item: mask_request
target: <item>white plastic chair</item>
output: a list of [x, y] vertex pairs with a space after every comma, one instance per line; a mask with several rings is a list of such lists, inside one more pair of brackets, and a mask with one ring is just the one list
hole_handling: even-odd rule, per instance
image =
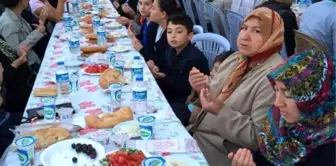
[[230, 44], [228, 40], [222, 36], [214, 33], [201, 33], [203, 34], [198, 34], [194, 35], [191, 42], [196, 45], [197, 48], [203, 52], [207, 59], [208, 60], [209, 68], [212, 68], [212, 65], [214, 60], [216, 56], [225, 51], [229, 51], [230, 49]]
[[199, 34], [204, 33], [204, 32], [203, 28], [199, 25], [195, 25], [194, 24], [193, 29], [194, 34]]
[[194, 24], [196, 24], [195, 17], [192, 6], [192, 2], [193, 4], [192, 0], [182, 0], [183, 4], [183, 5], [185, 9], [186, 14], [191, 18]]
[[239, 34], [240, 30], [240, 26], [243, 21], [244, 17], [241, 15], [233, 11], [229, 10], [225, 10], [226, 15], [227, 23], [230, 33], [229, 37], [228, 37], [231, 44], [231, 46], [232, 50], [236, 51], [237, 49], [237, 38]]
[[[229, 37], [229, 29], [227, 24], [226, 13], [220, 9], [216, 6], [212, 4], [209, 3], [207, 4], [209, 17], [212, 18], [212, 19], [211, 23], [213, 32], [219, 34], [223, 35], [227, 38]], [[224, 34], [223, 33], [224, 31]]]
[[[204, 31], [205, 32], [209, 32], [207, 25], [207, 21], [205, 19], [205, 14], [206, 14], [204, 10], [205, 10], [207, 3], [205, 0], [195, 0], [197, 13], [198, 14], [198, 18], [201, 26], [203, 27]], [[191, 1], [193, 0], [188, 0]]]

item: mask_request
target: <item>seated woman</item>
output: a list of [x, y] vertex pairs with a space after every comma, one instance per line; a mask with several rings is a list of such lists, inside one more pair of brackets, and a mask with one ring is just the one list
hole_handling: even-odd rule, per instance
[[243, 22], [237, 40], [237, 45], [239, 51], [228, 57], [220, 66], [216, 75], [207, 87], [204, 75], [197, 70], [191, 70], [189, 80], [194, 90], [200, 95], [200, 99], [194, 102], [195, 105], [202, 108], [201, 112], [193, 123], [189, 128], [204, 155], [211, 166], [226, 166], [232, 164], [227, 155], [231, 152], [241, 148], [257, 149], [257, 129], [266, 115], [266, 113], [272, 106], [275, 96], [271, 86], [266, 76], [272, 68], [279, 64], [283, 60], [278, 52], [282, 48], [284, 29], [283, 22], [280, 16], [275, 12], [267, 8], [258, 8], [248, 15]]
[[[31, 12], [35, 14], [37, 16], [41, 15], [41, 14], [46, 6], [46, 8], [48, 12], [48, 15], [47, 20], [52, 22], [54, 24], [62, 20], [61, 19], [62, 17], [64, 12], [64, 8], [66, 0], [57, 0], [57, 5], [56, 9], [48, 0], [30, 0], [29, 3], [31, 10]], [[55, 3], [54, 1], [53, 3]]]
[[35, 76], [29, 67], [27, 63], [27, 47], [22, 47], [19, 53], [7, 44], [0, 35], [0, 61], [4, 69], [3, 76], [6, 92], [4, 96], [6, 100], [5, 103], [5, 108], [8, 112], [15, 113], [13, 112], [20, 113], [22, 117], [23, 111], [24, 111], [32, 89], [35, 80]]
[[259, 135], [259, 150], [253, 157], [251, 151], [244, 149], [240, 149], [234, 153], [229, 154], [229, 158], [233, 159], [232, 166], [252, 166], [256, 165], [265, 166], [277, 165], [304, 166], [315, 166], [319, 165], [328, 166], [335, 166], [335, 145], [336, 137], [335, 133], [336, 129], [335, 123], [336, 115], [335, 91], [336, 93], [335, 61], [335, 57], [329, 56], [319, 51], [308, 50], [292, 57], [280, 65], [271, 72], [268, 77], [274, 88], [276, 94], [276, 98], [273, 108], [269, 110], [261, 128]]
[[[137, 51], [139, 51], [146, 61], [152, 60], [155, 65], [160, 68], [163, 64], [164, 58], [167, 48], [169, 48], [170, 47], [167, 40], [167, 33], [168, 17], [177, 13], [181, 13], [182, 12], [181, 8], [178, 7], [176, 1], [174, 0], [154, 0], [152, 9], [151, 10], [149, 20], [154, 23], [158, 24], [159, 26], [156, 30], [148, 32], [152, 36], [147, 39], [148, 40], [154, 40], [152, 45], [148, 45], [144, 47], [141, 43], [141, 41], [135, 37], [132, 38], [133, 46]], [[150, 68], [154, 66], [152, 65], [151, 64]]]
[[6, 7], [5, 11], [0, 18], [0, 33], [5, 40], [8, 45], [9, 45], [17, 51], [19, 51], [22, 46], [27, 45], [29, 49], [27, 57], [29, 66], [37, 73], [39, 69], [39, 65], [41, 62], [37, 54], [31, 49], [44, 35], [45, 30], [44, 23], [45, 20], [39, 20], [39, 25], [35, 25], [36, 30], [32, 30], [30, 26], [21, 16], [22, 11], [28, 7], [29, 1], [25, 0], [13, 0], [9, 1], [5, 0], [2, 0], [2, 4]]

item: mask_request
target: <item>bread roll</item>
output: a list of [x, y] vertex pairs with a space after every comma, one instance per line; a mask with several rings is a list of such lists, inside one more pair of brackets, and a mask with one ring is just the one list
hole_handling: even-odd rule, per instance
[[91, 128], [96, 128], [100, 129], [105, 128], [111, 128], [120, 123], [123, 122], [131, 120], [133, 120], [133, 112], [130, 107], [123, 107], [118, 110], [111, 113], [107, 113], [100, 117], [96, 115], [89, 115], [85, 117], [85, 121], [87, 126]]
[[91, 53], [102, 52], [106, 52], [108, 48], [107, 46], [82, 46], [81, 49], [82, 52], [85, 53]]
[[34, 92], [34, 96], [37, 97], [46, 97], [57, 96], [57, 90], [56, 86], [51, 86], [53, 87], [41, 88], [35, 88], [33, 94]]
[[[88, 39], [89, 43], [96, 44], [97, 44], [97, 38], [98, 38], [96, 34], [90, 33], [92, 34], [87, 34], [86, 37]], [[111, 35], [107, 35], [107, 41], [110, 42], [115, 42], [115, 37]]]
[[123, 77], [120, 72], [114, 69], [108, 68], [110, 69], [105, 70], [102, 74], [99, 79], [99, 84], [102, 89], [107, 89], [109, 85], [109, 84], [114, 83], [119, 83], [123, 84], [125, 82], [123, 78]]

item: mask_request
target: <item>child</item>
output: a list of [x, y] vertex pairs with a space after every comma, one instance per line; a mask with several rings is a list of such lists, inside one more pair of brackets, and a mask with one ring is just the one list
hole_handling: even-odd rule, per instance
[[[214, 78], [217, 72], [219, 67], [224, 60], [229, 56], [235, 52], [233, 51], [227, 51], [218, 55], [215, 59], [213, 63], [213, 67], [210, 73], [210, 79]], [[192, 91], [189, 97], [188, 98], [187, 102], [188, 106], [188, 109], [192, 112], [190, 118], [189, 123], [193, 122], [196, 118], [201, 109], [202, 108], [196, 107], [192, 104], [191, 103], [189, 98], [190, 97], [194, 96], [195, 91]]]
[[144, 19], [143, 18], [141, 29], [139, 34], [137, 35], [133, 32], [132, 27], [132, 26], [134, 26], [133, 22], [129, 27], [128, 30], [128, 34], [130, 38], [132, 38], [136, 36], [136, 38], [142, 42], [140, 43], [144, 46], [150, 45], [150, 46], [154, 45], [155, 38], [153, 37], [155, 36], [153, 32], [156, 32], [158, 26], [157, 24], [150, 21], [149, 19], [150, 15], [150, 11], [152, 7], [153, 3], [154, 0], [139, 0], [138, 7], [139, 5], [139, 12]]
[[151, 10], [149, 20], [159, 25], [159, 27], [154, 31], [149, 31], [148, 37], [147, 40], [154, 40], [154, 44], [145, 46], [135, 37], [132, 38], [133, 47], [140, 52], [145, 59], [146, 61], [151, 60], [159, 67], [163, 64], [164, 64], [163, 59], [166, 49], [169, 48], [169, 44], [168, 44], [166, 32], [167, 24], [168, 17], [174, 14], [182, 12], [181, 8], [178, 7], [176, 1], [174, 0], [154, 0], [152, 9]]
[[180, 15], [175, 15], [169, 19], [167, 29], [167, 34], [168, 42], [170, 46], [166, 51], [164, 58], [165, 64], [161, 67], [156, 66], [155, 64], [150, 64], [154, 66], [151, 71], [158, 83], [166, 98], [172, 107], [174, 111], [177, 116], [183, 123], [188, 122], [190, 113], [187, 109], [181, 110], [181, 107], [185, 107], [185, 102], [192, 89], [190, 84], [188, 80], [189, 74], [193, 67], [198, 68], [202, 73], [209, 74], [208, 62], [206, 58], [202, 52], [192, 45], [190, 41], [193, 36], [193, 22], [188, 16], [183, 14], [178, 14]]

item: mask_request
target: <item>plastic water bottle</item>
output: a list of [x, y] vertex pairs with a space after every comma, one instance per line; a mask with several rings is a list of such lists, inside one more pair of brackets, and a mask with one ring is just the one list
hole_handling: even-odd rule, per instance
[[131, 73], [133, 82], [136, 82], [137, 78], [141, 79], [142, 81], [143, 79], [143, 66], [140, 60], [140, 56], [134, 56], [133, 60]]
[[79, 4], [79, 0], [72, 0], [71, 2], [73, 11], [72, 12], [74, 13], [71, 13], [75, 16], [78, 16], [79, 14], [79, 9], [80, 11]]
[[106, 45], [107, 42], [105, 29], [104, 26], [105, 25], [101, 22], [98, 28], [97, 33], [97, 44], [101, 46], [102, 45]]
[[64, 65], [64, 63], [65, 62], [61, 61], [57, 63], [58, 65], [56, 72], [56, 80], [58, 92], [58, 94], [63, 95], [69, 95], [70, 93], [70, 88], [69, 75], [67, 70]]
[[65, 21], [66, 32], [71, 32], [72, 30], [72, 19], [70, 15], [68, 14], [70, 13], [64, 13], [63, 17], [64, 23]]
[[147, 88], [146, 84], [143, 80], [143, 78], [136, 78], [136, 83], [135, 81], [134, 85], [132, 89], [133, 103], [133, 110], [135, 114], [146, 114], [147, 112]]
[[71, 53], [74, 54], [79, 54], [80, 52], [80, 43], [78, 35], [76, 33], [72, 33], [71, 36], [71, 38], [69, 42], [69, 48]]
[[95, 16], [94, 14], [93, 18], [93, 22], [92, 20], [93, 25], [94, 33], [97, 34], [98, 28], [100, 25], [100, 21], [99, 16]]

